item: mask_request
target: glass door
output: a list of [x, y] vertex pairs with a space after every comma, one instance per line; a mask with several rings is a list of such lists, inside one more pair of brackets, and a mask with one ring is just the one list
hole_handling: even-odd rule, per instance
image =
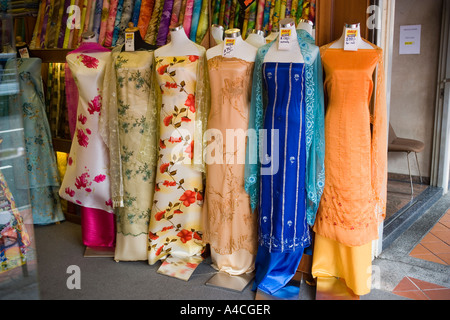
[[23, 115], [22, 106], [17, 103], [20, 92], [17, 70], [16, 52], [13, 35], [13, 24], [11, 15], [7, 14], [8, 6], [8, 1], [0, 0], [0, 300], [21, 299], [39, 299], [37, 275], [37, 264], [32, 211], [30, 203], [23, 124]]

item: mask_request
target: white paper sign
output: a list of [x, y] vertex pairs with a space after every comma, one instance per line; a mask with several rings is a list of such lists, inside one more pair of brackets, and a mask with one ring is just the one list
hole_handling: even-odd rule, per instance
[[358, 37], [358, 29], [356, 28], [347, 28], [346, 27], [345, 32], [344, 51], [357, 51], [358, 49], [358, 41], [357, 43]]
[[232, 38], [225, 38], [223, 50], [223, 57], [227, 57], [230, 58], [234, 57], [235, 53], [235, 49], [236, 39]]
[[125, 35], [125, 51], [130, 52], [136, 51], [135, 50], [134, 33], [130, 32], [126, 32]]
[[421, 42], [421, 25], [410, 25], [408, 26], [400, 26], [400, 50], [399, 54], [403, 55], [412, 54], [420, 54]]
[[280, 31], [279, 35], [278, 44], [278, 50], [285, 51], [290, 49], [290, 45], [291, 29], [286, 29], [282, 28]]

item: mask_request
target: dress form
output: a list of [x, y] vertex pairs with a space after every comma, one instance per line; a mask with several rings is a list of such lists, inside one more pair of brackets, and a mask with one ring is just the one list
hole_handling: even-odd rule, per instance
[[184, 30], [182, 25], [178, 25], [178, 26], [170, 29], [170, 33], [171, 41], [166, 45], [156, 50], [155, 51], [155, 57], [174, 56], [178, 56], [197, 55], [197, 56], [201, 53], [195, 43], [188, 38]]
[[314, 37], [313, 23], [309, 20], [301, 19], [300, 20], [297, 26], [297, 30], [303, 30], [307, 31], [310, 35]]
[[358, 24], [346, 24], [343, 29], [343, 33], [340, 39], [339, 39], [330, 46], [330, 48], [335, 49], [344, 49], [345, 38], [346, 34], [346, 30], [350, 28], [355, 29], [355, 27], [358, 31], [357, 33], [356, 40], [358, 45], [358, 49], [374, 49], [373, 46], [368, 43], [361, 38], [360, 26], [359, 22]]
[[249, 35], [245, 41], [246, 42], [258, 48], [264, 45], [265, 45], [264, 32], [260, 30], [252, 30], [252, 33]]
[[222, 26], [214, 24], [214, 25], [211, 26], [211, 32], [212, 36], [215, 41], [216, 44], [219, 44], [223, 42], [224, 33], [224, 29]]
[[[265, 57], [264, 62], [278, 62], [299, 63], [303, 63], [304, 61], [299, 45], [294, 20], [290, 18], [285, 18], [280, 23], [280, 29], [288, 29], [291, 31], [289, 39], [289, 46], [288, 50], [279, 50], [278, 43], [271, 46]], [[278, 41], [281, 39], [278, 37]]]
[[95, 33], [93, 32], [87, 31], [82, 34], [82, 43], [93, 42], [97, 42], [95, 37]]
[[[239, 29], [230, 29], [225, 32], [225, 38], [234, 38], [236, 39], [234, 51], [234, 57], [242, 59], [246, 61], [253, 62], [255, 61], [256, 54], [257, 52], [257, 48], [243, 40]], [[208, 60], [216, 56], [219, 56], [223, 54], [224, 46], [224, 41], [222, 43], [207, 50], [206, 54]]]
[[[244, 178], [242, 166], [227, 163], [219, 166], [213, 164], [207, 168], [211, 174], [221, 175], [222, 172], [234, 172], [233, 179], [218, 179], [214, 182], [207, 179], [204, 205], [203, 210], [205, 234], [210, 244], [212, 267], [218, 271], [205, 285], [223, 288], [239, 292], [243, 290], [254, 277], [254, 262], [256, 255], [256, 219], [253, 221], [249, 203], [243, 188], [235, 191], [241, 195], [233, 197], [233, 204], [239, 203], [239, 215], [234, 214], [234, 208], [229, 210], [230, 214], [230, 221], [221, 225], [221, 229], [232, 234], [234, 238], [223, 241], [217, 231], [213, 225], [217, 222], [222, 211], [216, 211], [214, 204], [217, 199], [216, 192], [224, 195], [219, 198], [230, 199], [226, 196], [229, 183], [236, 183], [235, 188], [243, 187]], [[233, 130], [237, 128], [246, 130], [248, 123], [245, 110], [249, 107], [251, 94], [248, 94], [253, 73], [249, 73], [253, 68], [258, 48], [243, 40], [239, 29], [230, 29], [225, 32], [225, 41], [210, 49], [206, 53], [210, 70], [211, 93], [216, 99], [212, 100], [211, 112], [208, 124], [209, 129], [220, 130], [225, 137], [225, 130]], [[227, 39], [235, 39], [233, 55], [229, 57], [223, 57], [224, 49]], [[230, 89], [227, 84], [235, 89], [236, 94], [231, 100], [240, 102], [231, 102], [224, 107], [223, 101], [233, 97], [233, 93], [227, 93]], [[223, 70], [215, 66], [215, 58], [219, 60]], [[236, 246], [232, 251], [228, 251], [231, 246]], [[241, 244], [240, 235], [244, 239]], [[238, 173], [242, 167], [242, 174]], [[227, 149], [226, 143], [223, 149]], [[241, 230], [248, 227], [246, 231]]]
[[[133, 33], [134, 35], [133, 40], [134, 38], [134, 51], [143, 50], [148, 50], [146, 51], [154, 50], [158, 47], [157, 46], [149, 44], [150, 43], [145, 42], [142, 38], [138, 27], [134, 27], [133, 23], [131, 22], [130, 22], [127, 29], [125, 29], [126, 34], [127, 33]], [[125, 51], [125, 45], [124, 45], [121, 50], [122, 52]]]
[[279, 34], [279, 33], [278, 29], [274, 28], [273, 28], [271, 32], [265, 39], [266, 44], [271, 42], [277, 38]]

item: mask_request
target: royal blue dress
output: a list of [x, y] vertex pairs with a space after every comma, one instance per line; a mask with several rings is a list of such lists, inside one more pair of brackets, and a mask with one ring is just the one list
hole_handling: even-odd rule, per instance
[[268, 100], [264, 120], [265, 135], [262, 139], [264, 155], [261, 165], [261, 179], [259, 217], [259, 246], [256, 261], [256, 268], [255, 287], [269, 294], [273, 294], [287, 284], [295, 274], [303, 254], [304, 248], [310, 245], [310, 234], [306, 216], [306, 201], [305, 180], [306, 168], [305, 101], [304, 64], [296, 63], [270, 63], [263, 64], [264, 85]]

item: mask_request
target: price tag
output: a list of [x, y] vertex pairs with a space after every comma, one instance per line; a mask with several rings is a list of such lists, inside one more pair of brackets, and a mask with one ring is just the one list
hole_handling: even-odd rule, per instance
[[281, 29], [279, 34], [278, 49], [283, 51], [288, 50], [289, 50], [290, 46], [291, 30], [292, 29]]
[[236, 39], [232, 38], [226, 38], [224, 42], [223, 53], [223, 57], [227, 57], [229, 58], [234, 57], [235, 51], [235, 49]]
[[346, 28], [345, 35], [344, 50], [347, 51], [357, 51], [358, 49], [358, 45], [357, 41], [358, 37], [358, 29]]
[[25, 48], [21, 48], [17, 51], [19, 51], [19, 54], [21, 58], [30, 58], [29, 52], [27, 48], [28, 47], [23, 47]]
[[126, 32], [125, 35], [125, 51], [130, 52], [131, 52], [135, 51], [135, 44], [134, 37], [134, 33], [130, 32]]

